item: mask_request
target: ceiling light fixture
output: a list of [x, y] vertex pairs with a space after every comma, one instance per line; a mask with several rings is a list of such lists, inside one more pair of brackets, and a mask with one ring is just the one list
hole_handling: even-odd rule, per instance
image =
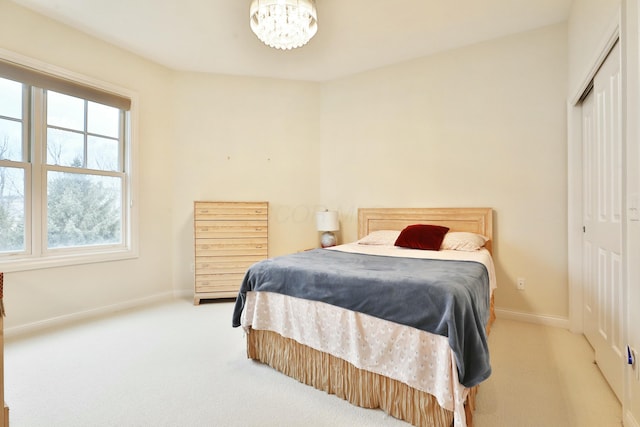
[[297, 48], [306, 44], [317, 33], [317, 14], [314, 0], [253, 0], [250, 7], [250, 25], [252, 30], [262, 42], [271, 47], [284, 50]]

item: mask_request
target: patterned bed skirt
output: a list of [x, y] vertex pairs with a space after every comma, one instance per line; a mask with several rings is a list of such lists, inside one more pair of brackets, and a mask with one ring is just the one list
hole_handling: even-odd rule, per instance
[[[247, 357], [264, 363], [292, 378], [329, 394], [333, 394], [355, 405], [366, 408], [379, 408], [388, 414], [416, 426], [449, 427], [453, 425], [454, 416], [453, 412], [440, 407], [435, 397], [425, 392], [416, 389], [396, 380], [358, 368], [346, 361], [325, 352], [319, 351], [271, 331], [250, 329], [247, 334]], [[472, 427], [473, 415], [478, 386], [470, 388], [465, 405], [466, 425]], [[494, 299], [492, 295], [490, 302], [490, 318], [486, 329], [488, 335], [495, 318]]]

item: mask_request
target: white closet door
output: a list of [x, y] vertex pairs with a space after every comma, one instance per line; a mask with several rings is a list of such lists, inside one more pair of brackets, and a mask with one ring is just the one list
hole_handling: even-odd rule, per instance
[[620, 47], [618, 42], [596, 75], [592, 91], [583, 102], [583, 186], [584, 227], [583, 240], [584, 316], [585, 334], [595, 351], [596, 363], [620, 400], [623, 394], [624, 350], [622, 331], [623, 319], [623, 269], [622, 236], [623, 213], [622, 198], [622, 153]]

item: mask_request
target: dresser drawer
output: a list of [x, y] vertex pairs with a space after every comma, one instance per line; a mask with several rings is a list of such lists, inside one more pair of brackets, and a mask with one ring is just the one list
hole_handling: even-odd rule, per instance
[[257, 219], [266, 220], [268, 216], [268, 206], [263, 203], [256, 203], [224, 202], [215, 203], [207, 202], [197, 202], [195, 206], [195, 220], [229, 220], [233, 221], [242, 220], [253, 220]]
[[250, 238], [246, 239], [196, 239], [195, 246], [195, 253], [196, 257], [205, 256], [227, 256], [250, 255], [258, 255], [266, 257], [267, 253], [267, 238]]
[[200, 275], [196, 276], [196, 285], [195, 283], [196, 292], [211, 292], [222, 291], [220, 292], [234, 291], [238, 292], [245, 274], [239, 274], [228, 274], [206, 275]]
[[240, 273], [244, 274], [251, 265], [264, 259], [264, 256], [257, 255], [255, 256], [238, 256], [214, 257], [208, 256], [196, 257], [195, 268], [197, 274], [236, 273]]
[[195, 233], [198, 238], [236, 238], [259, 237], [267, 238], [268, 232], [268, 224], [266, 220], [247, 220], [235, 221], [213, 220], [195, 220]]

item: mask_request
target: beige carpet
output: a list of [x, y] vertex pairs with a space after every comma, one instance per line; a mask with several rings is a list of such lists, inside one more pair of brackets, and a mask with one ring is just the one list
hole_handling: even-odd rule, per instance
[[[11, 427], [138, 426], [267, 426], [408, 426], [379, 411], [357, 408], [339, 399], [299, 383], [269, 368], [246, 359], [242, 330], [230, 328], [232, 303], [227, 302], [206, 304], [194, 308], [189, 301], [177, 300], [24, 337], [8, 339], [5, 348], [5, 396], [10, 408]], [[524, 426], [621, 426], [621, 407], [592, 362], [592, 352], [583, 337], [558, 329], [498, 319], [490, 337], [493, 375], [480, 389], [475, 427]]]
[[475, 427], [509, 426], [520, 427], [560, 426], [599, 427], [622, 426], [622, 410], [621, 405], [593, 362], [593, 351], [584, 337], [562, 329], [500, 319], [496, 321], [489, 338], [493, 375], [481, 386], [478, 396], [478, 406], [475, 416]]

